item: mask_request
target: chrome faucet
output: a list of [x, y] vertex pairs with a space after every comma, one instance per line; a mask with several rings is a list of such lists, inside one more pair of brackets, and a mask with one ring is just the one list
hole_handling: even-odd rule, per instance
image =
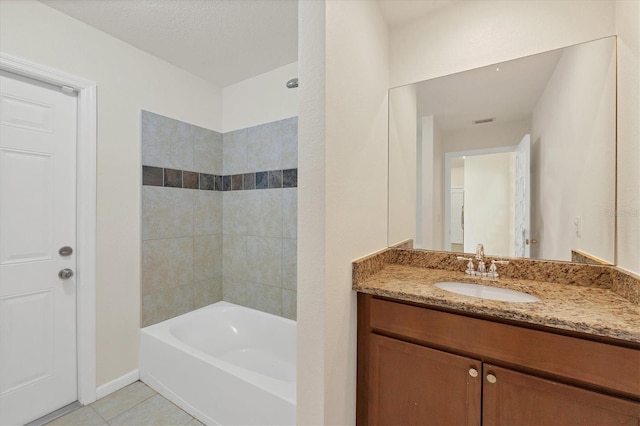
[[477, 244], [476, 253], [476, 260], [478, 260], [478, 269], [477, 271], [482, 275], [480, 276], [485, 276], [486, 272], [486, 268], [484, 260], [484, 247], [482, 243]]
[[486, 267], [485, 260], [484, 245], [481, 243], [477, 245], [475, 258], [478, 262], [477, 271], [472, 258], [462, 257], [460, 256], [456, 258], [459, 260], [463, 260], [468, 262], [465, 272], [468, 275], [485, 278], [493, 279], [497, 279], [499, 275], [497, 271], [497, 264], [508, 264], [508, 261], [500, 260], [492, 260], [488, 272]]

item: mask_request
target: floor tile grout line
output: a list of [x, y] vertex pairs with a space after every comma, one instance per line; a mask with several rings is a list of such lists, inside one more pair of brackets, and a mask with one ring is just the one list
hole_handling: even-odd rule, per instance
[[[121, 414], [129, 410], [159, 393], [145, 383], [140, 380], [136, 380], [136, 381], [113, 392], [108, 395], [105, 395], [104, 397], [97, 400], [87, 406], [91, 407], [97, 414], [107, 422], [112, 420], [117, 417]], [[106, 398], [113, 395], [114, 397], [118, 393], [124, 391], [122, 390], [138, 382], [140, 383], [153, 392], [152, 394], [138, 403], [128, 409], [123, 411], [108, 419], [98, 413], [98, 411], [94, 408], [93, 408], [93, 404], [97, 403], [97, 402]], [[139, 391], [135, 393], [141, 393], [141, 390], [137, 390]]]
[[178, 409], [186, 414], [190, 417], [188, 421], [183, 425], [185, 426], [193, 420], [199, 420], [184, 410], [172, 401], [165, 397], [161, 394], [149, 386], [144, 383], [145, 382], [139, 381], [142, 383], [154, 392], [154, 393], [147, 398], [142, 401], [119, 414], [109, 420], [104, 421], [110, 426], [112, 426], [110, 422], [114, 420], [124, 414], [130, 411], [152, 398], [158, 396], [163, 399], [170, 403]]
[[132, 410], [136, 407], [142, 404], [157, 395], [158, 395], [162, 396], [156, 391], [152, 388], [142, 382], [139, 383], [142, 383], [154, 392], [152, 394], [143, 400], [132, 406], [126, 410], [121, 412], [109, 419], [105, 419], [105, 420], [108, 424], [112, 424], [110, 422], [124, 414]]
[[108, 423], [108, 420], [103, 417], [98, 411], [93, 408], [91, 404], [90, 404], [86, 406], [91, 409], [94, 413], [98, 415], [98, 417], [102, 419], [105, 423]]

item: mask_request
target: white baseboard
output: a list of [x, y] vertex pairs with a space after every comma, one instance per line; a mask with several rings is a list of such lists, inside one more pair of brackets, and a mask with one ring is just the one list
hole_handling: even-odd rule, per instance
[[135, 369], [109, 382], [97, 387], [96, 392], [96, 398], [99, 399], [112, 393], [132, 383], [136, 382], [139, 378], [139, 370]]

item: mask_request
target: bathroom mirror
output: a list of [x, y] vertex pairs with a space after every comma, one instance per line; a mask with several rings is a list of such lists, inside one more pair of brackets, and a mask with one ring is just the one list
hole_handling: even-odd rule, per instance
[[613, 264], [615, 239], [616, 73], [616, 47], [615, 36], [392, 89], [389, 93], [389, 247], [412, 239], [414, 248], [474, 253], [477, 243], [483, 243], [487, 254], [505, 257], [524, 257], [568, 261], [583, 254]]

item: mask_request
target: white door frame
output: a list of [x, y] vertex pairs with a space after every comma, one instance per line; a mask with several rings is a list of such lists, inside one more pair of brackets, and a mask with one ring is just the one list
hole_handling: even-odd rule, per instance
[[96, 124], [96, 83], [47, 67], [20, 59], [0, 52], [0, 69], [54, 85], [68, 87], [77, 91], [78, 110], [77, 147], [77, 246], [76, 250], [77, 256], [76, 276], [77, 290], [77, 307], [78, 399], [83, 405], [96, 401], [96, 304], [95, 300], [96, 286]]

